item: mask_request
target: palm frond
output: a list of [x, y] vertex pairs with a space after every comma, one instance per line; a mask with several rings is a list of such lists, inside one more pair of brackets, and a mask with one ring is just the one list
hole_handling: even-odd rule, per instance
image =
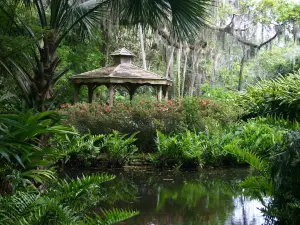
[[169, 28], [171, 32], [175, 38], [185, 38], [191, 35], [196, 33], [201, 27], [204, 23], [208, 14], [208, 10], [212, 5], [213, 0], [147, 0], [143, 1], [133, 0], [112, 0], [111, 3], [113, 6], [117, 6], [117, 10], [119, 10], [120, 19], [123, 23], [132, 24], [138, 24], [149, 25], [155, 29], [160, 28]]

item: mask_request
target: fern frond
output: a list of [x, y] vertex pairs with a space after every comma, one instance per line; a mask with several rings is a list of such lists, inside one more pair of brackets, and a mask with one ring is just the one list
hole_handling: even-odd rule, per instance
[[98, 214], [96, 217], [98, 221], [98, 224], [103, 225], [112, 225], [130, 218], [134, 216], [138, 215], [138, 211], [129, 210], [125, 210], [119, 209], [113, 208], [115, 209], [106, 210], [102, 210], [103, 217], [100, 217]]
[[224, 146], [224, 150], [230, 153], [235, 156], [239, 159], [247, 163], [259, 171], [264, 171], [267, 167], [268, 169], [268, 163], [258, 156], [255, 153], [245, 149], [240, 149], [235, 142], [231, 144], [228, 144]]

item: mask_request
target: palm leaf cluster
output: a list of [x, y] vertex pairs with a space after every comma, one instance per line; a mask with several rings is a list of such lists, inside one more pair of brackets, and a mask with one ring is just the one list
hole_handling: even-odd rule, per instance
[[34, 192], [18, 192], [10, 196], [0, 197], [0, 205], [6, 207], [1, 207], [0, 212], [0, 223], [9, 225], [42, 224], [61, 224], [65, 225], [70, 224], [96, 224], [105, 225], [114, 224], [137, 214], [137, 211], [129, 211], [116, 209], [106, 210], [102, 209], [100, 214], [89, 213], [89, 210], [94, 209], [100, 200], [105, 200], [101, 188], [102, 183], [112, 180], [114, 176], [102, 174], [103, 175], [97, 175], [85, 176], [80, 179], [74, 179], [69, 182], [65, 181], [60, 181], [55, 185], [46, 190], [44, 193]]

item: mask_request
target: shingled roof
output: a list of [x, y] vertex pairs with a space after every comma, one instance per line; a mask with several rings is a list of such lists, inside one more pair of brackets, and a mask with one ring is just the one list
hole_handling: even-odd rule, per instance
[[132, 65], [131, 61], [134, 56], [134, 54], [125, 48], [123, 48], [116, 51], [111, 54], [115, 61], [115, 65], [101, 68], [90, 71], [77, 75], [71, 77], [70, 79], [73, 83], [82, 84], [94, 83], [103, 84], [119, 84], [126, 83], [137, 84], [144, 85], [142, 84], [159, 85], [168, 85], [168, 86], [172, 85], [172, 81], [162, 76], [136, 66]]

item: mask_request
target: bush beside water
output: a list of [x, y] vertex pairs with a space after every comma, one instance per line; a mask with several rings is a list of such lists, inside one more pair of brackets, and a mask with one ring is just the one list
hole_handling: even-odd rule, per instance
[[62, 105], [60, 113], [67, 116], [66, 123], [75, 126], [80, 133], [90, 133], [94, 135], [103, 134], [108, 134], [115, 130], [123, 134], [127, 134], [131, 135], [137, 132], [136, 139], [137, 137], [136, 145], [142, 152], [152, 152], [155, 148], [156, 129], [164, 134], [179, 133], [183, 133], [186, 129], [197, 132], [208, 130], [211, 132], [217, 131], [223, 127], [232, 124], [237, 121], [240, 113], [240, 109], [233, 105], [229, 105], [223, 102], [216, 102], [209, 99], [191, 98], [185, 98], [181, 101], [171, 100], [165, 103], [159, 103], [155, 101], [146, 101], [142, 99], [132, 106], [128, 103], [116, 102], [113, 108], [105, 105], [93, 104]]

